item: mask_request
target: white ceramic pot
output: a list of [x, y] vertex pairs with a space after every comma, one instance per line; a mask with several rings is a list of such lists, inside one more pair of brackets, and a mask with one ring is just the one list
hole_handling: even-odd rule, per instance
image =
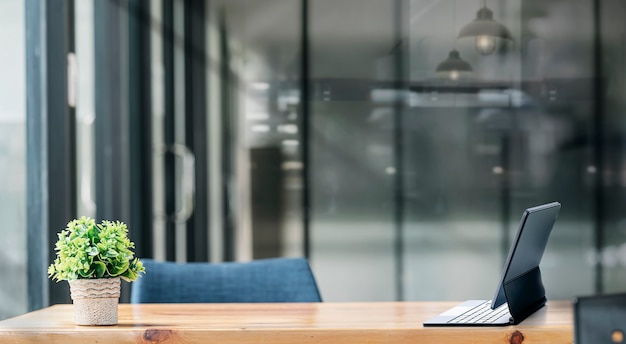
[[120, 277], [114, 278], [86, 279], [79, 279], [69, 282], [70, 286], [71, 297], [73, 301], [75, 313], [75, 322], [79, 325], [114, 325], [118, 323], [118, 306], [120, 294]]

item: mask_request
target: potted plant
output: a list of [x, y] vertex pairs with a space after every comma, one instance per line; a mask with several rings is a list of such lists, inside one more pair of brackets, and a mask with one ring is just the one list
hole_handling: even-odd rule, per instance
[[127, 226], [122, 222], [103, 221], [97, 225], [93, 219], [86, 217], [69, 221], [66, 228], [58, 234], [58, 240], [55, 246], [56, 259], [48, 268], [49, 277], [57, 281], [65, 280], [69, 282], [71, 295], [75, 310], [75, 320], [78, 325], [113, 325], [118, 323], [118, 315], [117, 311], [120, 293], [120, 278], [130, 282], [136, 280], [145, 270], [140, 260], [134, 257], [133, 249], [135, 244], [129, 240]]

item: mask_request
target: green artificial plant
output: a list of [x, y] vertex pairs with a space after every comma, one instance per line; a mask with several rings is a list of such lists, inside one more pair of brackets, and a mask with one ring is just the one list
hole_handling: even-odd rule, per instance
[[135, 244], [129, 240], [127, 226], [122, 222], [118, 221], [114, 222], [105, 220], [98, 224], [93, 219], [86, 217], [70, 221], [65, 229], [58, 234], [58, 240], [55, 247], [57, 257], [48, 269], [48, 275], [57, 281], [64, 280], [72, 281], [77, 279], [106, 278], [119, 277], [127, 281], [133, 281], [140, 277], [140, 273], [145, 273], [144, 267], [140, 260], [134, 257], [133, 249]]

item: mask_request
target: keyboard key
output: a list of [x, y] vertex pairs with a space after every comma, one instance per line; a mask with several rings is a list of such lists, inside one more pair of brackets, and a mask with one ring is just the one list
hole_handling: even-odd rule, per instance
[[501, 306], [494, 310], [490, 309], [491, 301], [486, 301], [486, 302], [477, 306], [449, 321], [448, 323], [457, 324], [487, 324], [495, 321], [499, 319], [503, 316], [509, 313], [508, 310], [508, 306], [505, 304]]

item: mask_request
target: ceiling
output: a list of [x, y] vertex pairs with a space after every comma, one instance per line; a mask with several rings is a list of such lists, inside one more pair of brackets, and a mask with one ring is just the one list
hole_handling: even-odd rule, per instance
[[[311, 74], [313, 78], [366, 78], [374, 76], [374, 65], [376, 60], [385, 55], [397, 44], [398, 39], [394, 33], [394, 0], [309, 0], [309, 41]], [[229, 32], [236, 42], [240, 42], [239, 51], [244, 56], [254, 78], [271, 78], [277, 76], [289, 77], [289, 74], [299, 75], [302, 24], [301, 1], [287, 0], [225, 0], [225, 4]]]

